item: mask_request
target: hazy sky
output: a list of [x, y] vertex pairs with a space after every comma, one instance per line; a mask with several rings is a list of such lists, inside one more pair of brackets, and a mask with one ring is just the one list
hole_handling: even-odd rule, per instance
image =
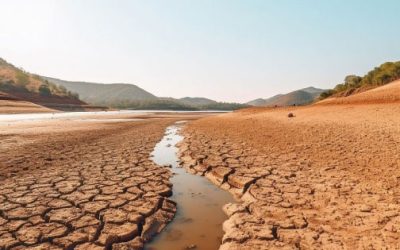
[[203, 96], [222, 101], [246, 101], [309, 86], [328, 88], [342, 81], [345, 75], [354, 73], [362, 75], [375, 66], [386, 61], [400, 60], [400, 0], [321, 0], [317, 1], [295, 0], [192, 0], [146, 0], [136, 1], [64, 0], [35, 1], [0, 0], [0, 57], [31, 72], [68, 80], [79, 80], [108, 83], [115, 82], [134, 83], [156, 95], [177, 97], [190, 96]]

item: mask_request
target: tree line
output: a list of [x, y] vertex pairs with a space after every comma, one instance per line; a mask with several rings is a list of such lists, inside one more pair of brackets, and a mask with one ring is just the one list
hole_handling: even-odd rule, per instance
[[105, 104], [114, 108], [122, 109], [145, 110], [185, 110], [190, 111], [211, 110], [216, 110], [229, 111], [249, 107], [249, 105], [247, 105], [236, 103], [228, 103], [220, 102], [211, 104], [203, 105], [190, 105], [182, 103], [178, 100], [170, 99], [159, 99], [155, 100], [151, 100], [131, 101], [121, 101], [117, 103], [114, 102]]
[[364, 76], [350, 75], [346, 76], [343, 83], [337, 85], [332, 89], [328, 90], [324, 92], [320, 95], [320, 99], [324, 99], [331, 96], [347, 96], [359, 91], [365, 90], [376, 87], [384, 85], [396, 80], [400, 79], [400, 61], [395, 62], [388, 62], [384, 63], [370, 71]]

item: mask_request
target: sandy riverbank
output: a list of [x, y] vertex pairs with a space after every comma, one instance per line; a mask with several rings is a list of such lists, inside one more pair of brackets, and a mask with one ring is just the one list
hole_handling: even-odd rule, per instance
[[[192, 122], [186, 127], [184, 134], [186, 138], [180, 147], [181, 157], [185, 167], [199, 174], [203, 174], [214, 183], [231, 192], [241, 199], [242, 205], [229, 205], [224, 208], [230, 217], [224, 224], [225, 235], [221, 249], [272, 249], [276, 248], [329, 249], [397, 249], [400, 245], [400, 207], [398, 200], [400, 193], [400, 152], [400, 106], [397, 102], [392, 104], [348, 105], [320, 105], [296, 108], [276, 109], [252, 109], [206, 118]], [[288, 112], [294, 112], [295, 118], [288, 118]]]

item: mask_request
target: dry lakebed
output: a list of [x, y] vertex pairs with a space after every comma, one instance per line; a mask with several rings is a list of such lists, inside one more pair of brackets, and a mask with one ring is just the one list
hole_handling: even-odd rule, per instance
[[[398, 105], [383, 104], [379, 105], [317, 105], [308, 107], [273, 109], [251, 109], [224, 114], [198, 113], [119, 113], [50, 117], [38, 119], [0, 120], [0, 249], [248, 249], [398, 249], [400, 233], [400, 207], [399, 202], [400, 122]], [[287, 117], [289, 112], [296, 114], [291, 118]]]

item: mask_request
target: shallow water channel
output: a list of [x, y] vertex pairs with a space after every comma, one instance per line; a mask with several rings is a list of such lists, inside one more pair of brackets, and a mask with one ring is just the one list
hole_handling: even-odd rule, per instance
[[173, 187], [173, 194], [171, 199], [177, 202], [177, 212], [173, 221], [169, 223], [165, 229], [150, 242], [146, 245], [145, 249], [169, 250], [192, 249], [202, 249], [207, 250], [218, 249], [223, 235], [222, 224], [227, 218], [222, 210], [222, 206], [227, 203], [234, 201], [232, 195], [214, 185], [204, 177], [190, 174], [186, 172], [184, 168], [179, 167], [177, 153], [178, 149], [174, 145], [184, 138], [178, 134], [180, 128], [177, 124], [167, 128], [165, 135], [161, 141], [157, 144], [153, 152], [153, 161], [159, 165], [172, 165], [171, 169], [174, 174], [171, 180]]

